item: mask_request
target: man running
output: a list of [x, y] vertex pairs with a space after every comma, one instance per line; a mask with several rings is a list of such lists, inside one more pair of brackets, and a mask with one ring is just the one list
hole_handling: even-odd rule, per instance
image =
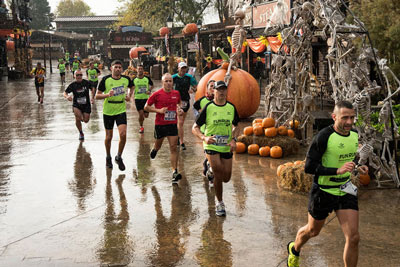
[[[343, 257], [345, 267], [353, 267], [357, 265], [359, 236], [358, 227], [359, 221], [357, 189], [350, 181], [351, 172], [355, 170], [356, 166], [354, 160], [358, 147], [358, 134], [352, 130], [356, 113], [351, 103], [347, 101], [340, 101], [335, 105], [332, 117], [334, 121], [334, 125], [329, 126], [321, 130], [314, 138], [307, 154], [305, 172], [314, 175], [313, 185], [310, 192], [310, 197], [308, 207], [308, 223], [298, 230], [295, 241], [289, 243], [287, 247], [289, 256], [287, 262], [288, 267], [295, 267], [299, 266], [299, 257], [301, 248], [309, 239], [318, 235], [324, 225], [326, 219], [331, 212], [335, 211], [345, 237], [346, 242]], [[368, 173], [368, 166], [361, 166], [357, 169], [362, 173]]]
[[[207, 83], [207, 88], [205, 96], [202, 97], [196, 101], [193, 105], [194, 109], [198, 112], [200, 112], [207, 104], [213, 100], [214, 96], [214, 90], [215, 80], [209, 80]], [[209, 167], [209, 163], [206, 157], [203, 163], [203, 175], [207, 177], [209, 181], [210, 187], [213, 187], [213, 174], [211, 168]], [[200, 129], [200, 130], [204, 135], [205, 125], [202, 125]]]
[[94, 63], [92, 62], [89, 63], [89, 68], [87, 69], [86, 74], [88, 78], [88, 80], [91, 85], [92, 97], [91, 102], [93, 105], [94, 101], [94, 98], [96, 93], [98, 82], [98, 77], [101, 73], [98, 69], [94, 67]]
[[153, 88], [153, 84], [152, 80], [148, 77], [144, 76], [144, 72], [143, 65], [138, 65], [137, 70], [137, 76], [133, 81], [135, 98], [135, 102], [136, 108], [139, 114], [139, 118], [138, 118], [140, 126], [139, 133], [143, 133], [144, 131], [143, 123], [145, 118], [147, 118], [149, 113], [145, 111], [144, 112], [144, 107], [148, 98], [151, 93], [151, 91]]
[[193, 76], [186, 73], [188, 68], [186, 62], [180, 62], [178, 65], [178, 73], [173, 75], [173, 82], [175, 86], [175, 90], [179, 91], [181, 99], [181, 107], [185, 113], [178, 118], [178, 127], [179, 139], [178, 144], [180, 143], [182, 150], [187, 150], [184, 141], [184, 129], [183, 127], [186, 116], [190, 106], [190, 93], [196, 92], [197, 86], [197, 81]]
[[150, 157], [154, 159], [159, 149], [161, 148], [164, 138], [167, 137], [170, 149], [170, 156], [171, 166], [173, 170], [172, 183], [176, 184], [182, 177], [177, 168], [178, 162], [177, 144], [178, 140], [177, 116], [183, 116], [183, 111], [180, 106], [181, 102], [179, 92], [173, 89], [173, 81], [172, 77], [169, 73], [163, 74], [162, 80], [163, 88], [160, 89], [152, 94], [145, 105], [144, 110], [148, 112], [156, 112], [155, 127], [154, 136], [156, 140], [153, 149], [151, 150]]
[[[90, 118], [91, 108], [89, 93], [90, 88], [91, 90], [91, 86], [88, 81], [83, 79], [83, 75], [81, 70], [77, 70], [75, 73], [75, 81], [69, 85], [63, 94], [65, 99], [73, 102], [73, 112], [75, 116], [75, 123], [77, 128], [79, 132], [79, 140], [84, 140], [84, 134], [82, 130], [82, 126], [81, 122], [89, 123], [88, 122]], [[72, 92], [73, 96], [69, 95]]]
[[69, 71], [69, 60], [70, 56], [69, 52], [65, 52], [64, 59], [65, 61], [66, 71]]
[[65, 76], [66, 68], [66, 64], [65, 64], [63, 59], [60, 59], [60, 61], [57, 67], [57, 69], [59, 69], [61, 80], [62, 86], [65, 82]]
[[40, 62], [38, 62], [36, 68], [33, 68], [32, 72], [31, 70], [31, 75], [34, 75], [36, 92], [38, 97], [38, 101], [41, 105], [43, 103], [44, 93], [44, 78], [46, 74], [46, 72], [45, 68], [43, 68]]
[[113, 131], [114, 123], [116, 123], [118, 128], [120, 138], [118, 150], [118, 153], [115, 159], [121, 171], [125, 170], [125, 166], [121, 157], [126, 143], [127, 120], [126, 113], [126, 100], [128, 103], [133, 92], [132, 88], [133, 84], [129, 77], [121, 74], [122, 72], [122, 61], [116, 60], [111, 63], [111, 75], [103, 77], [99, 85], [98, 90], [96, 95], [96, 99], [105, 99], [103, 105], [103, 117], [106, 134], [105, 141], [105, 146], [107, 155], [106, 160], [106, 165], [109, 169], [113, 167], [111, 156], [111, 143], [113, 135]]
[[80, 64], [81, 66], [80, 62], [76, 56], [72, 64], [72, 72], [74, 77], [75, 70], [76, 71], [81, 68]]
[[[237, 127], [239, 120], [239, 116], [234, 105], [227, 101], [227, 87], [224, 81], [216, 81], [214, 89], [214, 100], [205, 106], [193, 126], [192, 133], [202, 140], [205, 152], [214, 174], [214, 182], [215, 194], [218, 201], [216, 208], [216, 216], [226, 216], [225, 206], [223, 200], [223, 183], [229, 182], [232, 174], [232, 153], [236, 148], [236, 141], [235, 137], [237, 133]], [[200, 127], [206, 124], [204, 133], [201, 132]]]

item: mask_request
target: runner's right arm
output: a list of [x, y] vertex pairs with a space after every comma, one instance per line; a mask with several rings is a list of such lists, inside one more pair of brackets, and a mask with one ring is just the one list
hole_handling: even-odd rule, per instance
[[193, 125], [192, 129], [192, 133], [200, 139], [206, 143], [209, 144], [215, 143], [215, 138], [214, 140], [213, 136], [206, 136], [200, 131], [200, 127], [206, 123], [206, 113], [207, 107], [206, 105]]
[[95, 99], [104, 99], [110, 97], [114, 95], [114, 91], [112, 90], [110, 90], [108, 94], [104, 94], [105, 89], [106, 91], [105, 84], [105, 78], [103, 78], [100, 83], [98, 89], [96, 93]]

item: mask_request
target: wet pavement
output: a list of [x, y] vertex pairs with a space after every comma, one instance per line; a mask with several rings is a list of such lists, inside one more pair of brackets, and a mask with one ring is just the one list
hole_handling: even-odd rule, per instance
[[[166, 141], [155, 160], [150, 160], [149, 153], [153, 144], [154, 113], [145, 122], [145, 134], [139, 134], [136, 108], [129, 103], [127, 144], [123, 156], [127, 171], [119, 171], [115, 163], [112, 171], [105, 169], [104, 131], [102, 119], [102, 101], [97, 100], [89, 123], [83, 127], [86, 140], [79, 143], [71, 106], [62, 96], [64, 89], [59, 80], [59, 75], [57, 71], [46, 79], [44, 105], [37, 104], [33, 80], [11, 81], [4, 79], [0, 84], [0, 266], [286, 266], [286, 244], [294, 238], [298, 228], [307, 222], [307, 196], [278, 189], [276, 183], [276, 169], [282, 162], [305, 158], [303, 154], [279, 160], [245, 155], [235, 155], [232, 180], [224, 186], [224, 199], [227, 209], [226, 219], [216, 217], [214, 193], [201, 174], [203, 157], [201, 142], [189, 132], [194, 119], [191, 108], [185, 127], [187, 150], [179, 153], [179, 169], [184, 175], [178, 186], [172, 186], [168, 147]], [[367, 188], [360, 191], [360, 231], [361, 237], [359, 266], [400, 266], [400, 254], [398, 244], [400, 237], [400, 190], [371, 190]], [[343, 266], [342, 257], [344, 239], [336, 217], [331, 215], [319, 237], [312, 239], [302, 250], [302, 266]], [[112, 145], [112, 155], [117, 154], [118, 134], [115, 130]], [[247, 126], [250, 122], [242, 122], [240, 128]], [[73, 80], [69, 74], [67, 84]]]

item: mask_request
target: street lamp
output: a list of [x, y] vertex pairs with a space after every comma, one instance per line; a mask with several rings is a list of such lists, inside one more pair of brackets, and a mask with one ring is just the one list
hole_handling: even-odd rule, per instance
[[168, 15], [166, 23], [167, 23], [167, 27], [170, 28], [174, 27], [173, 26], [173, 18], [169, 15]]
[[198, 19], [196, 23], [198, 29], [197, 38], [198, 52], [199, 68], [199, 72], [201, 78], [203, 70], [202, 63], [203, 58], [202, 60], [201, 50], [200, 33], [202, 25], [202, 20], [200, 19]]
[[172, 30], [173, 26], [173, 19], [171, 15], [169, 14], [166, 21], [167, 27], [170, 29], [168, 41], [169, 53], [170, 56], [172, 53], [171, 41], [170, 40], [171, 36], [173, 36]]
[[93, 53], [93, 48], [94, 50], [93, 45], [93, 33], [91, 30], [89, 33], [89, 42], [90, 46], [89, 49], [90, 47], [90, 52]]

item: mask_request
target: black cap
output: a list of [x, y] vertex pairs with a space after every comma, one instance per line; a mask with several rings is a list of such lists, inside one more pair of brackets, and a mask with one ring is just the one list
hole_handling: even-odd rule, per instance
[[215, 82], [215, 84], [214, 89], [227, 89], [227, 86], [225, 82], [223, 81], [219, 81]]

